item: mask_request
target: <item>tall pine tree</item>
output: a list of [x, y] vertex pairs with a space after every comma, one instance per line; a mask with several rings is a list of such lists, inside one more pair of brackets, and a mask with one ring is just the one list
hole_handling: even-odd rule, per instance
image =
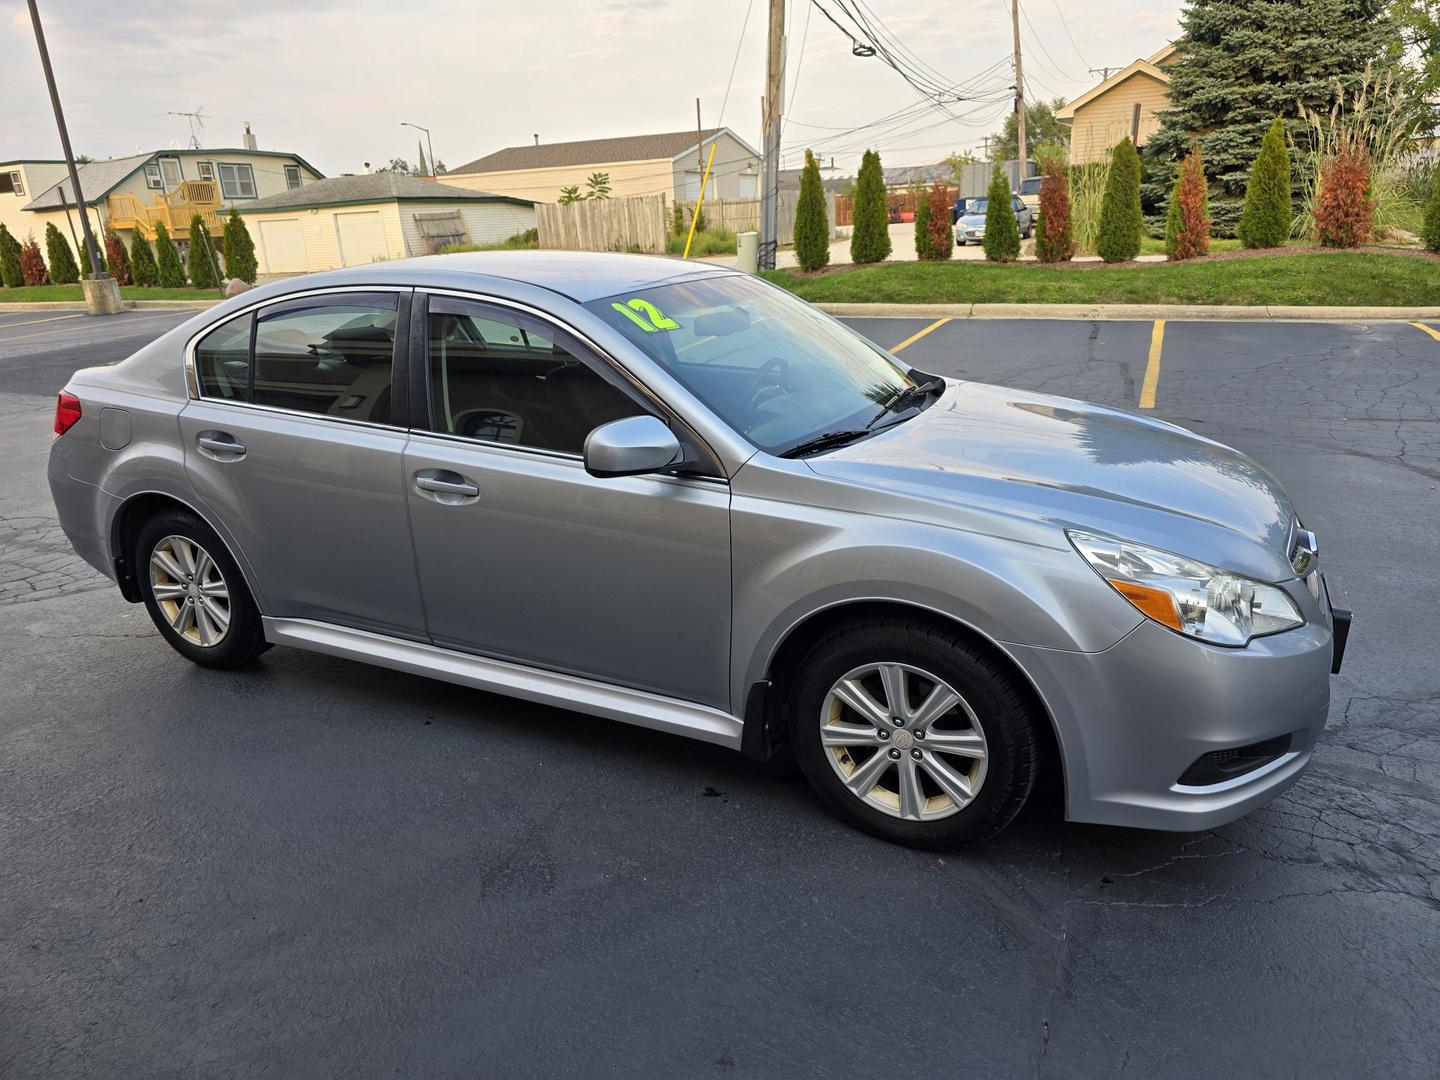
[[1395, 57], [1399, 42], [1386, 0], [1311, 0], [1283, 3], [1256, 3], [1251, 0], [1189, 0], [1181, 17], [1180, 59], [1170, 67], [1169, 109], [1159, 114], [1161, 128], [1147, 139], [1147, 203], [1163, 204], [1193, 139], [1199, 142], [1211, 180], [1211, 213], [1216, 234], [1232, 235], [1240, 216], [1249, 172], [1271, 121], [1279, 115], [1293, 135], [1304, 134], [1298, 111], [1301, 103], [1325, 113], [1334, 99], [1336, 78], [1349, 91], [1361, 80], [1367, 61], [1382, 65]]

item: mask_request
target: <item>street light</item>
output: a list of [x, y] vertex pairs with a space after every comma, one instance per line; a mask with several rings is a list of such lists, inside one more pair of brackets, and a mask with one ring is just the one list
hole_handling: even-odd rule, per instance
[[436, 174], [436, 164], [429, 129], [417, 124], [406, 122], [401, 122], [401, 126], [408, 126], [424, 132], [426, 136], [427, 147], [430, 157], [430, 167], [432, 175]]

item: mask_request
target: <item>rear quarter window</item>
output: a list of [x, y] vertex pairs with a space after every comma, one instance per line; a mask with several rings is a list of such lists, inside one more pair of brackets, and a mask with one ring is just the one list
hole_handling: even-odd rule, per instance
[[250, 313], [225, 322], [202, 338], [196, 346], [196, 368], [201, 395], [206, 397], [248, 402], [250, 398], [250, 351], [254, 315]]

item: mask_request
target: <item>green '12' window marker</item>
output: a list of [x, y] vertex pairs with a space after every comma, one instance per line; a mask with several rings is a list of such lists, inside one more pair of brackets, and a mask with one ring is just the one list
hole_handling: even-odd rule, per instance
[[629, 319], [647, 333], [653, 333], [662, 330], [675, 330], [680, 328], [680, 324], [663, 313], [653, 304], [638, 297], [623, 304], [618, 302], [612, 303], [612, 308]]

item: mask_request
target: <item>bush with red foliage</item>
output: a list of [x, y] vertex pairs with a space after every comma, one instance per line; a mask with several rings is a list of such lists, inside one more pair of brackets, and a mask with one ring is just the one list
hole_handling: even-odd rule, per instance
[[104, 236], [105, 259], [110, 274], [120, 286], [132, 285], [128, 253], [114, 228], [107, 230]]
[[47, 267], [37, 242], [32, 234], [22, 247], [19, 256], [22, 276], [25, 286], [45, 285], [49, 283]]
[[1371, 239], [1374, 205], [1369, 184], [1369, 157], [1362, 151], [1347, 150], [1338, 154], [1323, 166], [1319, 180], [1319, 192], [1314, 212], [1318, 238], [1323, 245], [1338, 247], [1357, 247]]
[[1210, 221], [1208, 210], [1208, 187], [1204, 172], [1201, 152], [1198, 145], [1192, 144], [1192, 149], [1184, 160], [1171, 197], [1171, 204], [1167, 219], [1166, 246], [1168, 258], [1172, 261], [1180, 261], [1208, 254]]
[[1067, 164], [1064, 155], [1051, 155], [1042, 161], [1042, 183], [1040, 197], [1039, 217], [1036, 226], [1036, 255], [1039, 262], [1050, 263], [1071, 260], [1076, 250], [1072, 226]]
[[928, 198], [930, 212], [929, 219], [930, 257], [937, 260], [947, 260], [951, 259], [954, 239], [952, 224], [952, 201], [948, 186], [937, 182], [930, 190]]

